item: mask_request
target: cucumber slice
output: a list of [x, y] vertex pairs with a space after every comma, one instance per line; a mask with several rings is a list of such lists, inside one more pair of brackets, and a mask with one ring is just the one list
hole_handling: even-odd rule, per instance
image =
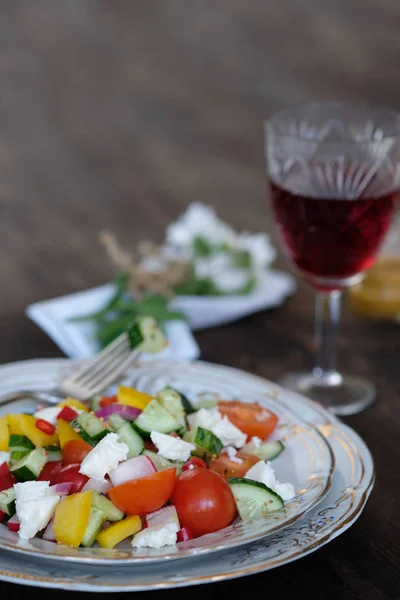
[[92, 507], [96, 508], [102, 511], [106, 518], [106, 520], [114, 522], [122, 520], [125, 516], [125, 513], [120, 510], [107, 498], [102, 494], [94, 490], [91, 491], [92, 495]]
[[280, 441], [272, 441], [270, 442], [261, 443], [258, 447], [252, 442], [250, 442], [243, 447], [242, 450], [245, 453], [256, 456], [262, 460], [267, 461], [272, 460], [281, 454], [281, 453], [285, 448], [284, 444]]
[[37, 449], [33, 450], [19, 461], [10, 469], [11, 473], [15, 476], [18, 481], [23, 481], [36, 480], [38, 477], [47, 460], [46, 451], [38, 447]]
[[149, 402], [133, 423], [134, 427], [140, 435], [149, 438], [152, 431], [156, 431], [167, 434], [180, 429], [180, 423], [155, 399]]
[[0, 511], [4, 512], [9, 516], [13, 516], [16, 511], [15, 504], [15, 500], [16, 496], [14, 487], [12, 487], [7, 489], [0, 492]]
[[52, 462], [62, 460], [62, 454], [61, 449], [59, 449], [55, 448], [51, 450], [47, 450], [47, 462]]
[[97, 508], [92, 506], [90, 512], [89, 521], [87, 526], [82, 540], [81, 545], [85, 547], [91, 547], [94, 545], [96, 536], [102, 528], [106, 520], [106, 516], [103, 511]]
[[91, 397], [89, 401], [90, 411], [94, 413], [95, 412], [100, 409], [100, 404], [99, 404], [103, 397], [101, 394], [95, 394], [95, 395]]
[[249, 520], [257, 518], [272, 512], [280, 510], [284, 508], [284, 503], [281, 497], [275, 492], [262, 483], [252, 480], [244, 478], [230, 478], [228, 482], [231, 488], [241, 520]]
[[117, 413], [113, 413], [108, 417], [107, 421], [108, 423], [115, 432], [126, 423], [128, 422], [128, 421], [124, 419]]
[[157, 396], [157, 399], [164, 408], [179, 422], [180, 426], [179, 433], [182, 434], [187, 430], [186, 421], [185, 415], [186, 413], [182, 399], [180, 394], [172, 388], [168, 387], [160, 391]]
[[137, 433], [130, 422], [126, 421], [119, 427], [116, 432], [118, 436], [119, 441], [124, 443], [129, 447], [127, 458], [133, 458], [139, 455], [143, 451], [144, 447], [144, 442], [141, 436]]
[[17, 462], [27, 455], [32, 450], [36, 447], [34, 445], [29, 438], [23, 435], [11, 434], [9, 441], [10, 461], [13, 463]]
[[110, 432], [102, 420], [90, 413], [82, 412], [77, 417], [71, 424], [72, 428], [76, 430], [83, 439], [93, 446], [94, 446]]
[[211, 431], [201, 427], [197, 427], [186, 432], [183, 436], [184, 440], [195, 445], [197, 449], [191, 453], [201, 458], [206, 461], [206, 462], [219, 455], [223, 447], [223, 444], [219, 438]]
[[158, 353], [166, 347], [167, 343], [166, 339], [162, 331], [159, 327], [156, 320], [152, 317], [148, 316], [143, 316], [135, 319], [129, 326], [127, 332], [131, 348], [138, 350], [141, 352], [153, 354]]
[[142, 454], [149, 457], [152, 461], [158, 472], [169, 468], [176, 467], [176, 474], [180, 476], [184, 462], [180, 461], [171, 461], [168, 459], [155, 452], [145, 449]]

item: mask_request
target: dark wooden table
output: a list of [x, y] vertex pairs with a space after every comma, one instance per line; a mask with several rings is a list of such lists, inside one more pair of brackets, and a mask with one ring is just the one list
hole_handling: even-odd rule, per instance
[[[239, 229], [266, 230], [275, 239], [265, 195], [262, 120], [277, 108], [309, 100], [328, 98], [372, 102], [400, 108], [399, 63], [400, 6], [398, 0], [306, 0], [302, 2], [243, 0], [21, 0], [4, 0], [0, 4], [0, 220], [1, 330], [0, 361], [5, 362], [34, 358], [63, 356], [58, 348], [23, 315], [27, 304], [100, 284], [110, 279], [111, 272], [97, 241], [97, 232], [105, 226], [115, 231], [126, 244], [147, 236], [160, 241], [166, 224], [194, 200], [213, 204], [220, 215]], [[340, 364], [355, 374], [366, 374], [376, 382], [379, 392], [376, 404], [366, 412], [344, 419], [367, 441], [376, 462], [377, 483], [363, 514], [350, 530], [309, 557], [264, 574], [197, 589], [210, 597], [264, 595], [273, 598], [299, 597], [350, 600], [400, 599], [399, 450], [400, 404], [399, 349], [400, 327], [362, 322], [345, 305], [340, 343]], [[312, 366], [313, 292], [301, 283], [297, 293], [281, 307], [197, 335], [203, 359], [242, 368], [274, 380], [289, 369]], [[0, 583], [1, 600], [20, 600], [31, 591], [24, 586]], [[185, 598], [195, 587], [168, 592], [147, 592], [147, 598]], [[41, 598], [68, 598], [64, 591], [41, 590]], [[276, 266], [288, 268], [281, 256]]]

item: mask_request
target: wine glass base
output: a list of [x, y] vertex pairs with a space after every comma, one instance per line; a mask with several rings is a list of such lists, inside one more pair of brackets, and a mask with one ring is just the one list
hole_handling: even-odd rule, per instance
[[374, 384], [366, 378], [344, 375], [338, 376], [338, 379], [331, 383], [324, 382], [320, 380], [311, 373], [303, 373], [290, 373], [282, 377], [278, 382], [282, 387], [291, 390], [308, 397], [317, 402], [337, 415], [341, 416], [345, 416], [359, 413], [367, 408], [374, 402], [376, 395], [376, 390]]

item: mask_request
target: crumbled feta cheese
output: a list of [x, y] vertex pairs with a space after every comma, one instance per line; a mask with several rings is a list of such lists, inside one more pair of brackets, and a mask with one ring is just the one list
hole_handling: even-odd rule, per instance
[[29, 482], [18, 483], [14, 485], [16, 497], [16, 514], [20, 524], [20, 528], [18, 534], [21, 539], [29, 539], [35, 536], [40, 530], [44, 529], [52, 517], [61, 497], [55, 493], [54, 489], [50, 488], [50, 483], [47, 481], [27, 481]]
[[212, 431], [221, 441], [224, 446], [234, 446], [238, 448], [245, 446], [247, 436], [232, 423], [229, 420], [227, 416], [223, 417], [217, 408], [204, 409], [203, 408], [187, 416], [187, 419], [191, 428], [201, 427]]
[[155, 431], [151, 432], [151, 440], [156, 446], [160, 455], [168, 459], [173, 460], [186, 461], [190, 458], [191, 452], [195, 450], [196, 446], [181, 439]]
[[262, 440], [258, 437], [257, 436], [253, 436], [250, 441], [250, 445], [251, 444], [256, 448], [260, 448]]
[[216, 423], [213, 428], [212, 431], [221, 441], [224, 446], [233, 446], [237, 448], [243, 447], [246, 443], [247, 436], [239, 429], [232, 423], [229, 420], [227, 416], [224, 416], [223, 419]]
[[248, 271], [249, 270], [232, 267], [220, 273], [215, 277], [213, 278], [214, 282], [220, 291], [226, 293], [233, 293], [237, 292], [245, 287], [249, 282], [251, 278]]
[[240, 458], [236, 456], [237, 452], [237, 450], [232, 446], [228, 446], [224, 448], [223, 448], [222, 452], [228, 454], [229, 459], [233, 462], [238, 463], [243, 463], [243, 460]]
[[207, 409], [203, 407], [197, 411], [187, 415], [187, 420], [191, 428], [201, 427], [208, 430], [212, 431], [212, 428], [222, 419], [222, 415], [216, 407]]
[[105, 476], [108, 472], [117, 467], [119, 463], [127, 458], [129, 449], [127, 445], [119, 441], [117, 433], [109, 433], [89, 452], [82, 462], [80, 467], [79, 472], [91, 478], [101, 482], [105, 481]]
[[245, 475], [246, 478], [263, 483], [278, 494], [285, 501], [289, 500], [295, 496], [295, 490], [291, 483], [280, 483], [276, 478], [275, 472], [270, 463], [260, 460], [247, 471]]
[[0, 465], [1, 465], [6, 462], [7, 463], [9, 462], [10, 458], [10, 452], [2, 451], [0, 451]]
[[[34, 413], [34, 417], [39, 418], [37, 419], [42, 419], [56, 426], [57, 424], [57, 420], [59, 413], [63, 410], [63, 406], [57, 406], [53, 407], [48, 407], [38, 410]], [[80, 414], [84, 411], [75, 407], [71, 407], [76, 413]]]
[[55, 406], [53, 407], [48, 407], [38, 410], [34, 413], [34, 417], [40, 419], [42, 419], [54, 425], [58, 424], [57, 423], [57, 418], [63, 407], [59, 407]]
[[146, 528], [135, 535], [132, 541], [132, 546], [138, 548], [142, 547], [159, 548], [170, 545], [175, 545], [177, 540], [177, 533], [180, 527], [175, 523], [169, 523], [165, 525], [157, 525]]

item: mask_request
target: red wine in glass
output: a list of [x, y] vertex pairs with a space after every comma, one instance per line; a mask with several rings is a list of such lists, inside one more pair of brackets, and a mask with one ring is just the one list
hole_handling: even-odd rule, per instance
[[[291, 260], [304, 277], [312, 280], [315, 286], [321, 289], [329, 289], [328, 281], [340, 281], [344, 285], [356, 275], [371, 267], [374, 262], [380, 245], [388, 229], [397, 204], [398, 190], [376, 197], [364, 197], [356, 199], [347, 199], [305, 196], [293, 193], [270, 182], [272, 210], [286, 250]], [[339, 287], [335, 283], [334, 290]]]

